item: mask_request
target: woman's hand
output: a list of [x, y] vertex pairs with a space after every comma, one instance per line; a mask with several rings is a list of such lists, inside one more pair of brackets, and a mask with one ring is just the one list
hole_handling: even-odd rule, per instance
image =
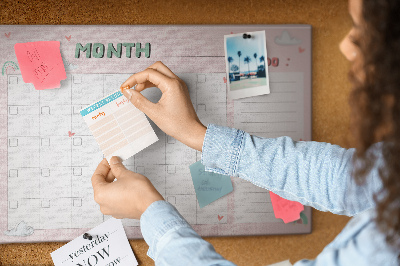
[[[100, 206], [100, 210], [103, 214], [112, 216], [119, 219], [124, 218], [139, 219], [145, 210], [155, 201], [164, 200], [160, 193], [155, 188], [149, 180], [143, 175], [127, 170], [118, 157], [112, 157], [109, 165], [106, 159], [102, 160], [95, 171], [92, 177], [92, 184], [94, 192], [94, 199]], [[115, 178], [118, 179], [114, 182], [113, 182]]]
[[[147, 115], [162, 130], [167, 134], [171, 136], [190, 147], [195, 149], [201, 151], [206, 131], [206, 127], [201, 123], [193, 107], [186, 84], [167, 67], [162, 62], [157, 62], [145, 70], [135, 74], [130, 77], [122, 84], [121, 89], [124, 95], [130, 100], [132, 104]], [[140, 92], [148, 87], [156, 87], [160, 89], [162, 93], [162, 97], [157, 103], [153, 103], [143, 96]], [[130, 88], [136, 85], [135, 90]]]

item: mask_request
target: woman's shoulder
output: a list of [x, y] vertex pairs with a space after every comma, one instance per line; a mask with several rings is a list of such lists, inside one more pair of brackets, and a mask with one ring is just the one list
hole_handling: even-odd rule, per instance
[[336, 253], [339, 255], [344, 255], [355, 261], [364, 261], [369, 265], [396, 265], [396, 259], [399, 253], [400, 252], [393, 248], [386, 242], [385, 235], [380, 230], [375, 220], [376, 214], [376, 208], [371, 208], [353, 217], [347, 224], [342, 231], [330, 244], [325, 247], [324, 252], [331, 253]]

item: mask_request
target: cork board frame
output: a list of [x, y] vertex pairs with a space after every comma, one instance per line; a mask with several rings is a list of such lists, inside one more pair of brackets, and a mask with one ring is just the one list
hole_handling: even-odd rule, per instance
[[[0, 26], [0, 30], [11, 33], [4, 42], [3, 49], [0, 54], [7, 62], [3, 65], [2, 86], [2, 123], [7, 130], [7, 135], [2, 135], [2, 176], [4, 180], [2, 188], [2, 212], [9, 214], [2, 217], [1, 228], [4, 233], [0, 238], [2, 242], [34, 242], [70, 240], [109, 218], [100, 213], [92, 195], [90, 177], [101, 156], [97, 156], [95, 145], [89, 145], [91, 138], [75, 110], [109, 94], [109, 89], [118, 89], [114, 81], [123, 82], [124, 78], [115, 75], [134, 73], [149, 66], [149, 60], [165, 62], [175, 73], [184, 72], [197, 74], [195, 82], [187, 87], [197, 90], [190, 95], [195, 104], [198, 114], [204, 124], [217, 123], [234, 127], [265, 137], [277, 137], [283, 134], [298, 140], [311, 140], [311, 27], [306, 25], [198, 26]], [[176, 184], [171, 180], [179, 178], [178, 170], [169, 176], [170, 168], [178, 169], [182, 163], [188, 165], [199, 159], [200, 153], [190, 150], [181, 152], [182, 156], [178, 156], [177, 148], [161, 149], [170, 142], [165, 136], [164, 143], [142, 162], [136, 157], [128, 168], [136, 172], [143, 168], [150, 169], [149, 178], [156, 184], [162, 182], [158, 189], [166, 199], [175, 198], [173, 203], [201, 236], [211, 236], [309, 233], [311, 230], [311, 210], [307, 206], [304, 213], [310, 222], [285, 224], [274, 217], [268, 192], [233, 178], [234, 192], [215, 203], [203, 209], [198, 208], [188, 173], [181, 170], [182, 179]], [[271, 76], [271, 95], [252, 97], [244, 101], [225, 100], [226, 82], [224, 78], [225, 60], [223, 48], [223, 36], [234, 33], [260, 31], [265, 30], [268, 53], [264, 61]], [[61, 50], [68, 77], [60, 89], [37, 91], [22, 81], [13, 53], [14, 43], [39, 40], [62, 40]], [[125, 221], [125, 229], [129, 238], [141, 238], [138, 221]], [[223, 108], [212, 107], [211, 90], [205, 93], [202, 103], [199, 91], [210, 89], [217, 84], [223, 89], [212, 98], [223, 96], [216, 105]], [[131, 41], [132, 50], [119, 37], [123, 31], [139, 41]], [[53, 150], [65, 155], [60, 158], [46, 157]], [[273, 122], [265, 122], [259, 127], [259, 119], [269, 115]], [[159, 152], [165, 152], [161, 159], [147, 164]], [[175, 163], [169, 161], [168, 156], [182, 158]], [[258, 116], [252, 127], [248, 124], [252, 116]], [[109, 51], [119, 46], [119, 56]], [[172, 186], [185, 186], [184, 190], [168, 188]], [[188, 153], [192, 154], [193, 160], [186, 161]], [[166, 172], [155, 179], [155, 172]], [[150, 149], [146, 149], [140, 154], [145, 157]], [[216, 80], [215, 73], [221, 73], [220, 78]], [[242, 199], [242, 193], [246, 194], [247, 201]], [[114, 76], [109, 69], [117, 70]], [[102, 40], [101, 44], [90, 40]], [[252, 103], [261, 99], [266, 102]], [[98, 85], [95, 80], [103, 80]], [[292, 121], [288, 121], [288, 111]], [[162, 164], [161, 169], [153, 169]], [[121, 50], [123, 44], [127, 51]], [[91, 91], [90, 86], [98, 88]], [[20, 159], [28, 154], [29, 158]], [[219, 109], [223, 113], [215, 114]], [[207, 118], [216, 116], [216, 120]], [[99, 96], [99, 90], [104, 92]]]

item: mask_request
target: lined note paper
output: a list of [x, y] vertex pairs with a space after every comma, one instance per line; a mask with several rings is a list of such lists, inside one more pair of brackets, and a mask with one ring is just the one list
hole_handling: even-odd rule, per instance
[[127, 159], [155, 142], [159, 139], [158, 138], [144, 114], [127, 100], [119, 90], [80, 111], [80, 113], [84, 119], [96, 140], [106, 159], [109, 161], [112, 156], [118, 156], [123, 160]]
[[[274, 138], [282, 136], [288, 136], [296, 140], [305, 139], [304, 130], [304, 122], [307, 118], [304, 114], [304, 74], [300, 72], [269, 72], [271, 94], [235, 100], [233, 104], [234, 114], [234, 120], [233, 127], [243, 130], [252, 135], [267, 138]], [[281, 212], [282, 208], [282, 204], [277, 207], [273, 207], [273, 198], [267, 190], [256, 187], [246, 181], [234, 179], [235, 195], [235, 206], [240, 206], [245, 210], [246, 215], [235, 213], [236, 222], [241, 223], [252, 223], [256, 221], [270, 222], [281, 221], [275, 218], [284, 218], [285, 223], [293, 218], [286, 219], [286, 214]], [[299, 218], [299, 210], [295, 217]]]
[[296, 140], [304, 139], [304, 122], [305, 118], [303, 113], [304, 105], [303, 73], [296, 72], [280, 73], [272, 72], [270, 75], [270, 82], [271, 94], [237, 100], [234, 101], [235, 117], [234, 127], [241, 129], [250, 134], [262, 137], [273, 138], [283, 136], [289, 136]]

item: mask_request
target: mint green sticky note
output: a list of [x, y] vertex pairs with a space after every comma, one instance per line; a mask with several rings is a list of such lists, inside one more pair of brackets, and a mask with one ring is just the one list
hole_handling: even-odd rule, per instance
[[199, 161], [189, 166], [197, 198], [200, 208], [202, 208], [212, 202], [233, 191], [233, 188], [231, 180], [229, 176], [214, 173], [205, 171], [205, 167]]

